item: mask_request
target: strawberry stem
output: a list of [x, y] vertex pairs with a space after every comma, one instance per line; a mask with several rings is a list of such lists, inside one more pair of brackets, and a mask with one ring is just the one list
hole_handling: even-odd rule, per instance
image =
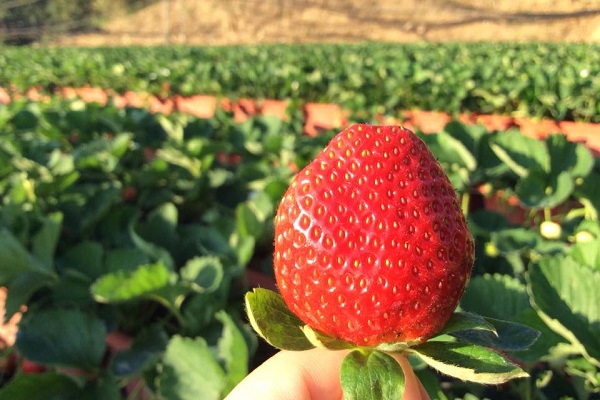
[[546, 221], [550, 221], [551, 219], [551, 211], [549, 207], [545, 207], [543, 211], [544, 215], [544, 220]]
[[466, 216], [468, 215], [470, 199], [470, 194], [467, 192], [466, 192], [462, 194], [461, 201], [461, 208], [464, 215]]

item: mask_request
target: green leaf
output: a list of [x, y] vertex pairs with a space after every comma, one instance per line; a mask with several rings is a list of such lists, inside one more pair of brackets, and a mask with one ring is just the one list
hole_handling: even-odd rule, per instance
[[308, 340], [303, 332], [301, 327], [305, 325], [302, 321], [289, 310], [280, 295], [267, 289], [255, 288], [252, 292], [248, 292], [245, 297], [246, 307], [247, 313], [251, 324], [255, 331], [265, 340], [274, 347], [284, 350], [305, 350], [314, 348], [314, 345]]
[[113, 155], [111, 149], [112, 143], [106, 138], [100, 138], [80, 145], [75, 148], [72, 153], [77, 170], [88, 169], [99, 169], [103, 171], [110, 172], [114, 170], [118, 163], [118, 158]]
[[187, 261], [187, 262], [180, 270], [180, 275], [183, 280], [190, 282], [194, 291], [199, 292], [212, 292], [218, 289], [223, 279], [224, 273], [223, 266], [220, 260], [216, 257], [208, 256], [196, 257]]
[[569, 255], [582, 264], [590, 267], [594, 269], [600, 270], [600, 246], [598, 246], [598, 242], [600, 239], [600, 225], [597, 221], [585, 220], [576, 228], [575, 235], [575, 242], [570, 246]]
[[445, 125], [444, 132], [446, 132], [459, 141], [470, 153], [476, 157], [478, 157], [478, 153], [480, 145], [481, 139], [488, 135], [488, 132], [485, 126], [479, 125], [466, 124], [456, 120], [452, 120]]
[[170, 272], [161, 261], [154, 264], [143, 265], [137, 268], [134, 272], [130, 273], [119, 271], [105, 275], [100, 278], [92, 285], [91, 290], [96, 301], [107, 303], [128, 301], [139, 298], [152, 296], [165, 287], [170, 284]]
[[224, 185], [228, 181], [234, 177], [234, 174], [230, 171], [223, 168], [211, 168], [207, 173], [209, 180], [209, 184], [211, 188], [218, 188]]
[[93, 280], [97, 279], [103, 272], [104, 249], [101, 243], [90, 241], [83, 241], [68, 249], [61, 257], [59, 261], [59, 264], [63, 270], [75, 270]]
[[148, 254], [136, 247], [118, 247], [116, 248], [107, 250], [104, 262], [104, 265], [101, 273], [105, 271], [111, 273], [122, 271], [123, 272], [134, 272], [140, 265], [149, 264], [151, 260]]
[[572, 177], [584, 177], [588, 175], [594, 164], [594, 157], [588, 148], [583, 143], [576, 143], [568, 140], [564, 134], [554, 134], [546, 137], [545, 141], [550, 155], [551, 165], [551, 173], [558, 174], [562, 172], [566, 172]]
[[485, 210], [478, 210], [472, 213], [468, 216], [469, 228], [474, 235], [477, 236], [489, 237], [491, 232], [500, 231], [510, 227], [510, 223], [504, 215], [493, 211]]
[[537, 208], [554, 207], [562, 203], [569, 198], [575, 187], [572, 178], [568, 172], [564, 171], [558, 173], [554, 175], [549, 175], [533, 170], [516, 184], [515, 192], [522, 204], [529, 208]]
[[471, 171], [475, 170], [477, 167], [477, 161], [471, 151], [460, 141], [456, 138], [445, 132], [441, 132], [427, 135], [423, 138], [427, 145], [439, 160], [440, 162], [459, 166]]
[[79, 399], [98, 400], [120, 400], [121, 398], [119, 383], [116, 378], [116, 377], [109, 373], [102, 371], [96, 379], [86, 382]]
[[525, 325], [518, 323], [488, 318], [484, 319], [494, 327], [495, 332], [483, 330], [477, 330], [473, 329], [458, 331], [450, 334], [461, 341], [473, 344], [479, 345], [497, 350], [514, 352], [517, 351], [524, 351], [530, 348], [540, 336], [540, 332]]
[[585, 242], [577, 242], [572, 245], [569, 249], [568, 254], [576, 260], [582, 264], [594, 269], [600, 270], [600, 248], [597, 241], [600, 237], [600, 235], [587, 232], [585, 233], [588, 234], [593, 235], [593, 241]]
[[139, 222], [136, 226], [136, 232], [148, 242], [152, 243], [167, 249], [177, 248], [179, 239], [177, 232], [177, 227], [179, 220], [179, 213], [177, 207], [172, 203], [165, 203], [152, 210], [147, 217], [145, 222]]
[[165, 114], [158, 114], [156, 119], [165, 132], [174, 142], [179, 143], [183, 142], [184, 136], [184, 126], [182, 122], [168, 118]]
[[168, 148], [162, 148], [157, 150], [156, 156], [170, 164], [180, 167], [184, 169], [189, 172], [191, 176], [195, 178], [199, 178], [202, 173], [202, 162], [196, 158], [192, 158], [187, 155], [181, 151], [175, 148], [170, 147]]
[[497, 135], [488, 133], [481, 138], [480, 140], [478, 152], [478, 168], [475, 172], [482, 175], [479, 179], [485, 180], [489, 180], [493, 178], [499, 178], [511, 173], [511, 168], [499, 158], [493, 150], [490, 144]]
[[466, 330], [481, 330], [490, 332], [494, 335], [496, 334], [496, 330], [494, 326], [481, 316], [477, 314], [466, 312], [454, 312], [439, 334], [450, 334], [454, 332]]
[[83, 191], [78, 191], [74, 193], [77, 197], [77, 205], [73, 204], [63, 210], [65, 215], [64, 222], [65, 227], [73, 230], [79, 232], [95, 228], [99, 222], [111, 216], [110, 214], [115, 205], [122, 202], [120, 182], [115, 181], [108, 181]]
[[99, 367], [104, 355], [106, 347], [105, 339], [106, 331], [105, 325], [100, 319], [76, 310], [53, 309], [45, 311], [36, 311], [31, 315], [27, 314], [21, 323], [16, 345], [22, 355], [33, 361], [43, 364], [73, 367], [86, 369], [90, 369]]
[[232, 245], [239, 265], [246, 266], [251, 260], [254, 253], [255, 248], [256, 244], [256, 239], [250, 236], [242, 237], [239, 235], [232, 235]]
[[447, 375], [463, 380], [486, 384], [500, 384], [515, 378], [528, 377], [526, 372], [499, 354], [485, 347], [457, 342], [442, 342], [430, 341], [417, 346], [411, 347], [408, 351], [417, 355], [433, 368]]
[[205, 340], [200, 337], [194, 339], [186, 338], [176, 335], [170, 340], [165, 353], [158, 379], [158, 395], [168, 400], [219, 400], [223, 397], [226, 381], [224, 372], [213, 356]]
[[32, 237], [32, 251], [36, 258], [42, 262], [46, 269], [51, 270], [54, 265], [54, 253], [59, 239], [62, 226], [62, 213], [53, 213], [48, 215], [43, 221], [41, 229]]
[[20, 311], [22, 306], [27, 303], [33, 294], [42, 288], [48, 286], [48, 287], [57, 283], [57, 280], [53, 277], [37, 271], [27, 271], [18, 275], [13, 278], [8, 286], [8, 290], [5, 305], [5, 320], [10, 319], [16, 312]]
[[402, 369], [398, 362], [391, 356], [381, 351], [370, 351], [354, 350], [345, 357], [342, 363], [340, 375], [343, 393], [345, 400], [392, 400], [401, 399], [403, 395], [406, 383], [404, 374]]
[[110, 148], [111, 154], [120, 159], [124, 155], [132, 143], [133, 133], [122, 132], [115, 135], [111, 141]]
[[146, 254], [150, 257], [155, 260], [161, 260], [164, 264], [169, 270], [173, 270], [175, 263], [170, 253], [164, 248], [146, 240], [139, 235], [135, 230], [133, 222], [129, 227], [129, 232], [130, 236], [134, 243], [137, 248]]
[[154, 366], [159, 361], [167, 346], [169, 338], [163, 329], [157, 325], [153, 325], [143, 329], [133, 341], [130, 348], [117, 352], [111, 362], [111, 371], [118, 376], [133, 376], [138, 375], [143, 371]]
[[307, 339], [312, 343], [314, 347], [332, 350], [340, 350], [347, 349], [355, 347], [355, 346], [344, 341], [321, 333], [312, 329], [309, 325], [305, 325], [301, 328], [304, 333]]
[[194, 224], [189, 226], [183, 226], [180, 228], [181, 232], [181, 236], [185, 241], [189, 245], [200, 251], [217, 256], [224, 254], [229, 254], [231, 250], [228, 242], [221, 231], [214, 226], [208, 227], [197, 224]]
[[500, 253], [505, 254], [519, 252], [526, 249], [535, 248], [540, 238], [539, 232], [523, 227], [518, 227], [516, 228], [510, 228], [492, 232], [490, 236], [491, 241]]
[[600, 173], [593, 171], [587, 175], [581, 184], [577, 186], [575, 191], [575, 195], [578, 199], [583, 200], [589, 204], [589, 208], [592, 208], [596, 219], [597, 219], [600, 214]]
[[211, 293], [201, 293], [195, 292], [186, 297], [185, 301], [182, 306], [182, 310], [185, 321], [185, 330], [186, 334], [193, 335], [200, 334], [210, 327], [214, 325], [214, 319], [217, 312], [227, 306], [227, 298], [218, 291]]
[[40, 116], [39, 105], [35, 104], [29, 104], [26, 109], [19, 110], [15, 112], [11, 119], [11, 123], [18, 129], [25, 130], [32, 130], [36, 129], [40, 121]]
[[570, 257], [564, 256], [546, 256], [530, 267], [528, 289], [531, 295], [534, 307], [547, 325], [566, 339], [591, 361], [600, 367], [600, 290], [600, 272], [580, 264]]
[[0, 400], [13, 400], [17, 399], [38, 400], [77, 400], [82, 398], [81, 390], [73, 379], [65, 375], [53, 372], [46, 372], [37, 374], [25, 374], [19, 375], [8, 381], [0, 390]]
[[14, 236], [7, 229], [0, 229], [0, 286], [7, 286], [13, 278], [19, 274], [27, 272], [38, 272], [52, 277], [55, 275], [44, 267], [42, 263], [32, 256]]
[[252, 208], [250, 204], [246, 203], [240, 203], [236, 208], [235, 215], [236, 213], [236, 225], [241, 237], [256, 237], [260, 236], [263, 230], [263, 224], [260, 217], [257, 213], [255, 209]]
[[[550, 349], [563, 339], [548, 328], [538, 316], [530, 303], [525, 284], [521, 283], [518, 279], [511, 276], [498, 274], [486, 274], [482, 276], [476, 276], [472, 278], [461, 300], [461, 309], [484, 315], [489, 322], [493, 324], [497, 320], [503, 320], [512, 321], [523, 324], [535, 331], [540, 331], [541, 335], [533, 344], [529, 343], [530, 347], [526, 352], [521, 348], [511, 356], [520, 360], [534, 362], [547, 355]], [[486, 345], [485, 343], [501, 341], [491, 346], [497, 348], [503, 348], [509, 345], [516, 349], [507, 351], [517, 351], [515, 343], [511, 343], [511, 332], [498, 332], [498, 337], [480, 338], [476, 344]], [[520, 347], [526, 347], [529, 341], [526, 337]], [[474, 339], [462, 338], [462, 340], [474, 342]], [[504, 337], [508, 335], [509, 340], [507, 344]]]
[[[470, 281], [460, 303], [462, 309], [489, 317], [506, 320], [512, 320], [524, 310], [530, 308], [529, 298], [527, 294], [525, 285], [512, 276], [497, 274], [492, 275], [486, 274], [473, 277]], [[502, 298], [502, 302], [497, 300]]]
[[566, 360], [565, 372], [570, 375], [575, 377], [579, 377], [584, 380], [585, 390], [588, 393], [596, 393], [600, 392], [600, 370], [594, 365], [590, 363], [585, 358], [579, 357], [581, 358], [570, 359]]
[[501, 132], [495, 135], [490, 145], [495, 154], [505, 163], [510, 167], [512, 171], [521, 177], [525, 177], [532, 171], [549, 172], [550, 162], [548, 150], [544, 142], [539, 140], [521, 135], [519, 131], [515, 130], [510, 130], [505, 132]]
[[223, 393], [228, 393], [247, 375], [248, 371], [249, 351], [244, 336], [229, 314], [224, 311], [219, 311], [215, 316], [223, 325], [222, 334], [218, 341], [217, 348], [217, 354], [222, 366], [226, 373], [226, 380]]

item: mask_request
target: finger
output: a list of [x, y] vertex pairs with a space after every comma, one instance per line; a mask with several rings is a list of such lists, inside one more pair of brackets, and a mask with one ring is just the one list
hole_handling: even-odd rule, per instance
[[405, 355], [395, 354], [394, 357], [399, 363], [402, 368], [405, 376], [405, 380], [406, 384], [402, 400], [430, 400], [429, 396], [422, 384], [415, 374], [410, 363]]
[[[296, 352], [282, 351], [278, 353], [255, 370], [242, 381], [229, 395], [225, 400], [245, 400], [251, 398], [258, 398], [266, 400], [334, 400], [342, 399], [342, 392], [339, 373], [343, 358], [347, 355], [348, 351], [333, 351], [318, 349], [313, 349], [308, 351]], [[397, 354], [393, 357], [398, 361], [404, 372], [406, 383], [403, 400], [431, 400], [421, 383], [414, 373], [409, 361], [405, 356]]]
[[332, 351], [320, 349], [294, 352], [281, 351], [261, 365], [250, 374], [227, 396], [226, 400], [245, 400], [250, 399], [273, 400], [342, 400], [342, 392], [340, 380], [340, 369], [343, 358], [347, 355], [348, 351]]

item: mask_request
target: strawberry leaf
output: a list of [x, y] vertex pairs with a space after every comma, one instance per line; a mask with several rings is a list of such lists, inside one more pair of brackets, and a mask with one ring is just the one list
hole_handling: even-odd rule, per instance
[[540, 332], [525, 325], [517, 323], [489, 318], [484, 319], [494, 327], [494, 331], [479, 330], [473, 329], [463, 330], [450, 333], [452, 336], [461, 341], [503, 351], [524, 351], [534, 344], [540, 335]]
[[527, 176], [522, 178], [517, 184], [515, 188], [516, 194], [523, 205], [529, 208], [535, 208], [554, 207], [564, 202], [572, 193], [575, 187], [574, 183], [568, 172], [564, 171], [553, 175], [549, 175], [532, 169]]
[[342, 363], [341, 370], [341, 383], [345, 400], [392, 400], [401, 399], [403, 395], [405, 387], [405, 377], [401, 367], [397, 361], [391, 356], [381, 351], [368, 351], [354, 350], [345, 357]]
[[353, 348], [356, 347], [344, 341], [328, 335], [316, 331], [309, 326], [305, 325], [301, 328], [306, 337], [315, 347], [327, 349], [332, 350], [340, 350]]
[[549, 172], [550, 166], [550, 157], [545, 143], [534, 138], [530, 138], [521, 134], [518, 130], [511, 129], [496, 135], [495, 135], [490, 145], [496, 156], [509, 166], [514, 173], [521, 177], [527, 176], [530, 171], [534, 170], [540, 172]]
[[305, 324], [289, 310], [279, 294], [266, 289], [256, 288], [253, 291], [246, 294], [245, 299], [247, 313], [251, 324], [254, 329], [263, 339], [276, 348], [284, 350], [307, 350], [315, 347], [307, 338], [301, 328]]
[[189, 400], [201, 398], [208, 400], [222, 399], [227, 381], [227, 374], [217, 360], [206, 341], [203, 337], [189, 338], [176, 335], [170, 339], [164, 354], [159, 374], [156, 379], [158, 396], [165, 399], [180, 400]]
[[87, 369], [91, 370], [101, 365], [106, 349], [105, 337], [106, 333], [106, 327], [100, 318], [75, 309], [62, 309], [39, 310], [28, 314], [20, 324], [16, 345], [20, 354], [32, 361], [45, 365], [70, 367]]
[[398, 342], [392, 343], [381, 343], [374, 347], [377, 350], [382, 351], [388, 353], [401, 353], [408, 348], [421, 342], [417, 339], [413, 341]]
[[96, 301], [103, 303], [114, 303], [140, 299], [141, 298], [151, 298], [169, 285], [170, 279], [170, 275], [168, 270], [164, 263], [160, 261], [154, 264], [148, 264], [139, 266], [136, 270], [129, 274], [122, 271], [104, 275], [95, 282], [91, 287], [91, 291]]
[[217, 257], [209, 256], [205, 256], [203, 257], [195, 257], [187, 261], [185, 265], [180, 270], [180, 274], [182, 279], [188, 282], [193, 290], [200, 293], [204, 292], [211, 293], [218, 289], [220, 284], [222, 283], [224, 273], [222, 263]]
[[487, 331], [494, 335], [497, 333], [494, 325], [478, 314], [466, 312], [455, 312], [450, 318], [440, 333], [441, 334], [450, 334], [459, 331], [470, 330]]
[[7, 285], [13, 279], [20, 274], [30, 272], [37, 272], [50, 277], [54, 277], [54, 272], [46, 268], [45, 264], [29, 253], [23, 245], [11, 232], [3, 228], [0, 231], [0, 264], [2, 267], [0, 270], [0, 285]]
[[6, 383], [0, 391], [0, 400], [7, 400], [20, 398], [32, 400], [59, 399], [70, 399], [81, 398], [81, 391], [76, 382], [70, 377], [66, 375], [53, 372], [46, 372], [37, 374], [22, 374], [17, 376]]
[[551, 172], [558, 174], [566, 171], [571, 177], [584, 177], [588, 175], [594, 166], [594, 158], [592, 154], [585, 144], [571, 141], [563, 134], [553, 134], [546, 137], [545, 141], [548, 149], [551, 160]]
[[417, 355], [431, 367], [447, 375], [463, 380], [486, 384], [500, 384], [512, 379], [529, 376], [525, 371], [494, 351], [481, 346], [467, 344], [459, 342], [441, 342], [432, 341], [410, 348], [408, 351]]
[[600, 272], [581, 264], [569, 256], [546, 256], [530, 266], [528, 291], [530, 292], [534, 307], [542, 319], [549, 327], [567, 340], [582, 354], [591, 362], [600, 367], [600, 327], [598, 323], [600, 319], [600, 295], [597, 289], [600, 284]]

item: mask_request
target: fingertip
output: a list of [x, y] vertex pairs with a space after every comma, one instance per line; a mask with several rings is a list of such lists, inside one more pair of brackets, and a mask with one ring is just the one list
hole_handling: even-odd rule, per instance
[[339, 373], [342, 361], [347, 352], [330, 351], [318, 349], [294, 352], [288, 351], [282, 351], [273, 356], [247, 376], [226, 398], [226, 400], [240, 400], [255, 399], [268, 400], [300, 400], [341, 399], [342, 395]]
[[410, 363], [408, 359], [405, 355], [396, 355], [395, 357], [401, 366], [405, 376], [405, 388], [402, 400], [430, 400], [429, 396], [422, 384], [414, 372]]
[[[334, 351], [318, 349], [303, 351], [281, 351], [269, 359], [251, 373], [227, 396], [225, 400], [245, 400], [250, 399], [273, 400], [319, 400], [342, 399], [342, 391], [339, 374], [342, 362], [348, 351]], [[414, 372], [410, 363], [405, 355], [394, 355], [405, 375], [405, 388], [402, 400], [430, 400], [429, 396]]]

